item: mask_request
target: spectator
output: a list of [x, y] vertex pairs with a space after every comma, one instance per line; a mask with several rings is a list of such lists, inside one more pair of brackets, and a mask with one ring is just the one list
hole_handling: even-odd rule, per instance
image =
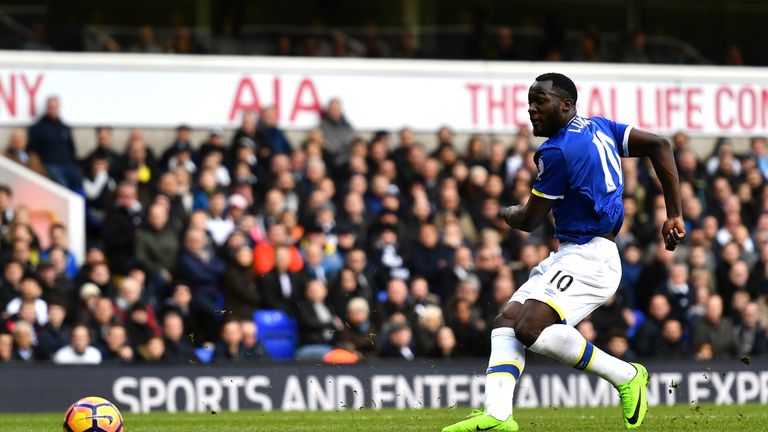
[[275, 248], [275, 264], [274, 269], [262, 277], [258, 284], [262, 286], [264, 297], [264, 306], [269, 309], [274, 309], [281, 310], [289, 314], [295, 314], [298, 301], [304, 290], [304, 279], [302, 275], [290, 271], [291, 250], [284, 246]]
[[189, 174], [179, 168], [171, 172], [164, 173], [160, 178], [158, 185], [158, 193], [155, 198], [155, 202], [167, 206], [169, 214], [169, 222], [174, 232], [179, 233], [187, 222], [192, 210], [194, 197], [190, 191], [188, 182]]
[[191, 128], [186, 125], [181, 125], [176, 128], [176, 136], [174, 141], [162, 155], [160, 165], [162, 171], [172, 171], [178, 167], [186, 171], [191, 174], [195, 174], [198, 168], [194, 161], [194, 151], [191, 142]]
[[415, 305], [412, 298], [409, 297], [408, 287], [403, 279], [391, 279], [388, 283], [386, 289], [386, 295], [385, 299], [382, 303], [382, 310], [385, 321], [390, 321], [393, 316], [403, 315], [410, 325], [415, 325], [417, 318], [415, 311]]
[[455, 336], [457, 344], [455, 355], [463, 357], [471, 357], [479, 354], [488, 352], [489, 348], [485, 331], [485, 322], [481, 320], [472, 320], [472, 312], [470, 300], [460, 298], [453, 302], [452, 321], [448, 324]]
[[134, 361], [134, 351], [128, 342], [127, 333], [125, 327], [120, 324], [111, 324], [108, 328], [104, 341], [104, 345], [101, 347], [102, 359], [104, 363], [130, 363]]
[[194, 302], [189, 286], [180, 283], [173, 287], [171, 296], [165, 301], [164, 308], [165, 314], [170, 311], [178, 313], [182, 318], [184, 325], [185, 331], [187, 331], [190, 342], [193, 346], [200, 346], [207, 341], [213, 341], [216, 337], [212, 334], [213, 329], [216, 325], [213, 314], [198, 302]]
[[110, 195], [116, 190], [116, 184], [110, 173], [111, 166], [107, 159], [100, 155], [95, 155], [87, 161], [86, 172], [83, 178], [83, 188], [85, 193], [86, 203], [86, 224], [90, 238], [98, 237], [102, 229], [108, 208]]
[[134, 347], [144, 343], [152, 337], [161, 334], [160, 326], [157, 321], [156, 315], [153, 307], [142, 300], [142, 287], [139, 281], [133, 277], [126, 277], [122, 279], [115, 302], [115, 313], [119, 318], [121, 322], [125, 324], [129, 340]]
[[326, 302], [328, 292], [324, 282], [317, 280], [311, 280], [307, 282], [303, 298], [298, 304], [297, 315], [299, 323], [300, 347], [296, 354], [297, 358], [320, 359], [331, 350], [336, 333], [342, 326], [340, 319], [332, 313]]
[[495, 45], [489, 51], [487, 58], [494, 60], [511, 61], [520, 60], [520, 54], [515, 46], [513, 29], [508, 26], [503, 26], [498, 29]]
[[88, 322], [91, 332], [91, 339], [94, 345], [98, 347], [105, 345], [106, 338], [109, 330], [112, 325], [117, 324], [121, 321], [115, 314], [115, 306], [112, 300], [107, 297], [100, 297], [96, 300], [94, 308], [91, 312]]
[[254, 313], [262, 304], [261, 291], [256, 283], [255, 277], [255, 273], [252, 266], [253, 258], [253, 250], [247, 246], [242, 246], [236, 250], [234, 257], [228, 265], [224, 276], [223, 285], [223, 290], [226, 308], [235, 318], [244, 319], [251, 319]]
[[82, 191], [82, 175], [75, 159], [76, 155], [74, 141], [70, 127], [63, 122], [60, 117], [60, 102], [58, 97], [52, 96], [46, 100], [46, 109], [44, 114], [29, 130], [29, 152], [39, 155], [47, 173], [53, 181], [74, 191]]
[[451, 328], [447, 326], [443, 326], [438, 331], [436, 341], [436, 348], [431, 357], [434, 358], [450, 359], [456, 356], [457, 342], [454, 334]]
[[163, 339], [158, 336], [154, 336], [138, 347], [137, 351], [139, 355], [139, 361], [146, 363], [155, 363], [164, 361], [166, 352], [165, 351], [165, 345]]
[[157, 203], [148, 208], [146, 224], [139, 229], [136, 234], [135, 247], [136, 262], [145, 270], [150, 278], [166, 284], [171, 281], [176, 266], [178, 250], [178, 235], [169, 224], [169, 211], [167, 206]]
[[635, 360], [635, 356], [629, 347], [629, 343], [625, 335], [617, 332], [609, 335], [606, 339], [607, 341], [605, 345], [606, 351], [615, 357], [628, 361]]
[[196, 358], [192, 347], [187, 340], [183, 320], [180, 314], [171, 310], [164, 315], [162, 324], [163, 334], [163, 338], [165, 349], [164, 360], [170, 362], [186, 362]]
[[669, 277], [664, 285], [660, 288], [659, 292], [663, 293], [668, 299], [671, 306], [671, 316], [676, 319], [681, 321], [686, 319], [688, 310], [694, 299], [694, 294], [688, 283], [688, 267], [684, 264], [673, 264], [670, 270]]
[[49, 258], [41, 262], [36, 269], [35, 275], [43, 290], [42, 298], [48, 300], [55, 300], [65, 302], [70, 306], [74, 291], [74, 286], [72, 281], [66, 273], [66, 256], [64, 251], [60, 248], [53, 247], [50, 251]]
[[263, 145], [261, 136], [257, 133], [258, 119], [257, 113], [252, 111], [244, 111], [242, 115], [241, 126], [236, 131], [231, 142], [231, 152], [236, 159], [244, 160], [249, 158], [237, 157], [241, 149], [245, 148], [251, 151], [250, 155], [254, 160], [259, 159], [270, 159], [269, 147]]
[[336, 341], [338, 346], [344, 346], [354, 348], [354, 352], [360, 357], [366, 359], [376, 358], [377, 352], [376, 335], [375, 324], [371, 322], [369, 305], [365, 298], [355, 297], [348, 302], [346, 310], [347, 319], [341, 331], [338, 335]]
[[3, 275], [2, 280], [0, 283], [0, 312], [5, 312], [8, 303], [16, 297], [20, 290], [20, 285], [21, 281], [24, 276], [24, 267], [22, 263], [12, 260], [7, 260], [3, 266]]
[[768, 352], [768, 337], [766, 334], [765, 324], [761, 321], [758, 306], [755, 302], [749, 302], [741, 313], [741, 320], [740, 324], [736, 326], [736, 342], [738, 346], [738, 354], [743, 355], [760, 355]]
[[27, 132], [22, 129], [13, 129], [10, 134], [8, 145], [3, 155], [9, 159], [43, 176], [47, 176], [47, 173], [40, 158], [37, 153], [28, 151], [28, 143]]
[[374, 244], [374, 249], [371, 255], [373, 269], [372, 273], [376, 275], [374, 283], [377, 289], [382, 289], [387, 286], [388, 282], [393, 279], [404, 280], [410, 278], [410, 272], [405, 265], [406, 264], [400, 244], [398, 240], [397, 227], [392, 224], [382, 224], [379, 228], [378, 239]]
[[142, 129], [133, 129], [130, 134], [128, 146], [125, 151], [118, 165], [114, 170], [114, 177], [121, 182], [126, 181], [136, 184], [140, 201], [145, 204], [148, 203], [151, 189], [156, 181], [159, 172], [153, 151], [149, 148], [145, 139]]
[[11, 222], [13, 222], [15, 216], [14, 211], [11, 206], [11, 201], [13, 193], [9, 186], [4, 184], [0, 184], [0, 234], [4, 238], [8, 235]]
[[84, 163], [86, 167], [90, 166], [94, 159], [100, 159], [105, 160], [110, 167], [115, 168], [118, 162], [119, 162], [120, 156], [113, 148], [113, 129], [108, 126], [99, 126], [95, 128], [96, 140], [96, 148], [85, 158]]
[[669, 319], [662, 322], [660, 337], [655, 354], [660, 358], [666, 359], [671, 358], [684, 358], [690, 356], [690, 350], [686, 341], [684, 338], [683, 327], [680, 321], [673, 319]]
[[631, 243], [627, 245], [622, 254], [622, 276], [620, 284], [620, 292], [626, 303], [630, 307], [634, 309], [640, 309], [636, 297], [637, 284], [643, 270], [642, 253], [636, 243]]
[[158, 54], [163, 52], [161, 45], [156, 40], [155, 30], [150, 26], [144, 26], [139, 29], [137, 41], [131, 46], [130, 51], [140, 53], [149, 53]]
[[33, 303], [36, 317], [35, 322], [40, 325], [46, 325], [48, 318], [48, 305], [42, 298], [42, 289], [38, 281], [33, 276], [24, 276], [20, 282], [19, 286], [19, 290], [16, 297], [9, 302], [6, 307], [5, 312], [10, 316], [18, 313], [21, 307], [22, 303], [26, 302]]
[[46, 357], [49, 358], [57, 351], [67, 345], [70, 335], [70, 326], [65, 322], [66, 318], [66, 309], [64, 305], [58, 302], [53, 301], [48, 303], [48, 322], [43, 326], [38, 335], [39, 345], [42, 350], [46, 353]]
[[646, 35], [640, 31], [636, 31], [631, 35], [629, 46], [623, 56], [622, 60], [626, 63], [649, 63], [650, 61], [648, 56], [646, 53]]
[[269, 106], [264, 109], [261, 114], [260, 120], [257, 127], [257, 131], [264, 140], [270, 151], [270, 155], [275, 154], [292, 154], [292, 146], [286, 137], [284, 131], [278, 127], [278, 120], [276, 110], [274, 106]]
[[64, 255], [64, 271], [69, 279], [74, 279], [77, 275], [79, 267], [74, 254], [69, 248], [69, 240], [67, 228], [63, 224], [57, 223], [53, 223], [49, 229], [50, 245], [49, 249], [40, 255], [41, 260], [46, 259], [52, 250], [58, 247]]
[[430, 286], [437, 286], [439, 282], [439, 278], [440, 272], [448, 266], [452, 259], [453, 251], [439, 243], [439, 234], [436, 227], [430, 224], [425, 224], [420, 227], [419, 231], [418, 242], [411, 251], [410, 268], [414, 274], [420, 275], [427, 279]]
[[263, 356], [263, 352], [258, 344], [256, 349], [249, 349], [245, 346], [242, 325], [239, 321], [231, 320], [224, 323], [221, 330], [221, 341], [216, 347], [215, 358], [220, 361], [226, 361], [231, 362], [260, 360]]
[[119, 185], [116, 192], [116, 205], [108, 212], [104, 222], [102, 237], [105, 244], [105, 254], [110, 257], [110, 270], [117, 275], [125, 275], [135, 263], [135, 249], [136, 231], [142, 224], [144, 218], [143, 207], [137, 198], [137, 187], [133, 184], [124, 182]]
[[[738, 346], [735, 337], [735, 330], [731, 320], [727, 317], [723, 316], [723, 302], [720, 296], [714, 295], [707, 301], [705, 316], [693, 326], [691, 339], [692, 345], [698, 354], [705, 358], [710, 354], [715, 357], [722, 358], [738, 354]], [[710, 347], [701, 348], [706, 344]]]
[[176, 54], [205, 54], [206, 50], [200, 43], [196, 41], [190, 28], [186, 26], [181, 26], [175, 29], [172, 39], [166, 43], [165, 52]]
[[432, 306], [438, 306], [442, 303], [437, 295], [430, 293], [429, 288], [429, 284], [425, 278], [418, 276], [410, 279], [410, 293], [415, 305], [414, 309], [417, 316], [420, 317], [424, 314], [427, 307]]
[[490, 301], [483, 300], [483, 304], [486, 305], [483, 313], [487, 328], [492, 329], [496, 318], [502, 311], [509, 301], [516, 290], [514, 283], [514, 279], [507, 275], [500, 275], [494, 281], [492, 297]]
[[651, 299], [648, 314], [643, 322], [637, 330], [634, 337], [634, 349], [638, 356], [653, 356], [658, 355], [658, 346], [660, 339], [663, 324], [670, 318], [671, 310], [670, 302], [666, 296], [662, 294], [654, 294]]
[[269, 358], [268, 354], [262, 345], [258, 341], [258, 329], [253, 320], [249, 319], [247, 320], [241, 320], [240, 322], [243, 333], [243, 346], [245, 349], [246, 358]]
[[576, 328], [579, 332], [588, 342], [592, 343], [596, 342], [597, 334], [590, 316], [587, 319], [583, 320], [577, 324]]
[[231, 150], [226, 146], [224, 138], [224, 131], [220, 128], [214, 128], [209, 131], [208, 140], [202, 144], [198, 150], [197, 155], [199, 161], [204, 161], [209, 154], [214, 153], [218, 153], [221, 155], [220, 162], [226, 166], [230, 166], [232, 159]]
[[437, 345], [437, 338], [439, 330], [444, 326], [442, 309], [434, 304], [426, 307], [423, 314], [419, 317], [418, 326], [415, 331], [416, 354], [421, 357], [432, 357], [439, 356]]
[[88, 328], [83, 324], [72, 327], [70, 343], [56, 352], [53, 357], [53, 362], [57, 364], [98, 364], [102, 362], [102, 356], [100, 351], [96, 348], [90, 345], [90, 337]]
[[23, 321], [19, 321], [14, 326], [11, 332], [13, 339], [14, 346], [11, 359], [22, 362], [30, 362], [43, 360], [47, 359], [46, 353], [36, 344], [35, 337], [35, 331], [33, 327], [30, 323]]
[[[273, 270], [275, 264], [276, 252], [276, 248], [281, 247], [286, 247], [289, 252], [289, 259], [288, 270], [292, 272], [299, 272], [303, 267], [303, 259], [298, 249], [294, 246], [290, 244], [290, 238], [286, 226], [280, 223], [276, 223], [269, 226], [266, 240], [257, 243], [254, 250], [254, 268], [257, 275], [262, 276]], [[266, 201], [269, 202], [269, 194]]]
[[348, 152], [354, 133], [355, 132], [342, 111], [342, 106], [341, 102], [338, 98], [334, 98], [329, 101], [326, 109], [322, 114], [319, 127], [322, 132], [324, 140], [324, 148], [328, 150], [333, 156], [335, 166], [341, 166], [347, 161], [349, 152]]
[[383, 358], [390, 358], [410, 360], [415, 360], [415, 354], [411, 348], [412, 340], [412, 331], [410, 326], [405, 321], [399, 320], [395, 320], [388, 325], [388, 342], [383, 348], [380, 355]]
[[338, 272], [335, 257], [330, 257], [326, 255], [323, 249], [323, 245], [318, 241], [309, 242], [304, 248], [305, 271], [310, 279], [317, 279], [327, 285], [335, 283], [335, 277]]
[[186, 232], [184, 246], [180, 252], [175, 275], [189, 285], [192, 290], [196, 302], [205, 305], [206, 309], [213, 313], [220, 294], [219, 283], [226, 269], [225, 263], [206, 247], [206, 237], [205, 232], [197, 228], [191, 228]]
[[0, 333], [0, 363], [7, 363], [13, 361], [13, 336], [8, 333]]
[[230, 235], [235, 230], [235, 221], [226, 214], [227, 199], [226, 194], [222, 191], [216, 191], [210, 196], [208, 210], [209, 214], [206, 224], [206, 230], [211, 236], [216, 247], [221, 247]]
[[454, 293], [459, 283], [465, 280], [473, 274], [474, 264], [472, 255], [472, 251], [469, 247], [461, 246], [454, 252], [452, 265], [446, 267], [441, 270], [440, 281], [431, 286], [435, 288], [434, 292], [444, 301], [451, 297]]

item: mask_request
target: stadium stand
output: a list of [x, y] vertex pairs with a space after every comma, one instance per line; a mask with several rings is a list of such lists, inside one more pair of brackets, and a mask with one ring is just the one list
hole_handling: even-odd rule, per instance
[[[263, 118], [246, 119], [227, 144], [216, 130], [206, 143], [191, 143], [183, 127], [163, 154], [154, 155], [137, 130], [123, 154], [112, 151], [108, 128], [100, 128], [100, 146], [74, 167], [83, 173], [82, 188], [76, 188], [87, 203], [87, 250], [84, 260], [74, 262], [65, 227], [43, 244], [30, 226], [25, 207], [12, 207], [10, 187], [0, 188], [3, 237], [2, 329], [15, 337], [11, 352], [0, 353], [3, 361], [35, 361], [53, 358], [74, 339], [73, 329], [83, 322], [90, 331], [90, 344], [101, 352], [103, 361], [233, 361], [293, 358], [296, 349], [312, 345], [311, 356], [319, 359], [333, 348], [344, 348], [367, 360], [381, 355], [440, 358], [486, 355], [490, 321], [514, 288], [526, 280], [529, 268], [554, 248], [549, 225], [529, 235], [504, 229], [497, 210], [526, 199], [532, 177], [530, 133], [522, 128], [511, 143], [476, 135], [462, 152], [450, 129], [439, 130], [440, 145], [430, 152], [407, 130], [376, 133], [370, 141], [352, 139], [343, 157], [324, 146], [323, 118], [304, 142], [285, 147], [280, 127], [264, 124]], [[622, 254], [624, 274], [619, 295], [578, 327], [589, 340], [622, 358], [656, 356], [706, 359], [766, 353], [768, 233], [765, 196], [768, 161], [765, 138], [753, 137], [748, 152], [737, 154], [729, 138], [718, 139], [710, 156], [702, 159], [689, 148], [689, 137], [680, 132], [671, 138], [678, 161], [690, 240], [675, 261], [659, 247], [658, 225], [663, 218], [663, 202], [653, 175], [643, 161], [624, 160], [626, 221], [617, 240]], [[34, 327], [34, 350], [12, 329], [22, 321]], [[8, 144], [26, 161], [36, 155], [17, 142]], [[183, 331], [175, 331], [167, 321], [181, 316]], [[25, 130], [14, 131], [12, 140], [24, 140]]]

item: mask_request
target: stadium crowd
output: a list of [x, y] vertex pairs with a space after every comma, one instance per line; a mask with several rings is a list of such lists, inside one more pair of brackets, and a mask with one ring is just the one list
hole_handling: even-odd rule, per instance
[[[535, 265], [557, 247], [549, 221], [532, 234], [508, 229], [499, 213], [505, 206], [526, 202], [534, 175], [532, 136], [522, 128], [510, 142], [474, 135], [461, 152], [449, 126], [437, 130], [438, 146], [431, 151], [416, 141], [413, 130], [379, 131], [365, 141], [346, 119], [340, 100], [333, 100], [303, 142], [291, 143], [270, 109], [245, 115], [229, 141], [222, 130], [212, 130], [204, 143], [191, 143], [189, 126], [178, 126], [175, 140], [156, 156], [139, 129], [133, 130], [125, 152], [114, 151], [110, 127], [95, 128], [97, 148], [82, 160], [76, 160], [71, 130], [60, 118], [57, 98], [49, 98], [45, 114], [27, 130], [13, 130], [5, 156], [82, 194], [87, 200], [87, 256], [79, 263], [68, 248], [67, 227], [53, 223], [45, 248], [30, 227], [30, 208], [9, 205], [14, 191], [0, 186], [0, 270], [0, 361], [74, 363], [129, 362], [200, 362], [200, 348], [219, 362], [259, 360], [270, 357], [259, 341], [254, 311], [279, 309], [297, 320], [299, 332], [297, 357], [319, 359], [336, 348], [348, 351], [360, 358], [436, 359], [487, 356], [493, 319]], [[718, 139], [710, 156], [700, 160], [683, 132], [671, 138], [679, 168], [688, 240], [674, 254], [665, 250], [658, 231], [666, 215], [660, 187], [646, 160], [623, 159], [625, 220], [617, 240], [623, 263], [622, 283], [613, 299], [576, 327], [589, 340], [618, 357], [741, 358], [767, 353], [768, 303], [768, 149], [765, 138], [752, 138], [750, 152], [738, 155], [727, 138]]]

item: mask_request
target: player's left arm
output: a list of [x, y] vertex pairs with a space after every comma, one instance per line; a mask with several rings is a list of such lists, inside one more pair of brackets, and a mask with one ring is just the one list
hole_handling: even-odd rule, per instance
[[662, 232], [667, 250], [674, 250], [686, 235], [682, 213], [682, 208], [678, 173], [674, 158], [674, 154], [668, 140], [650, 132], [632, 128], [629, 134], [626, 147], [630, 157], [649, 157], [662, 187], [667, 211], [667, 218], [662, 227]]
[[525, 205], [518, 205], [507, 207], [503, 212], [505, 222], [512, 228], [528, 232], [531, 232], [540, 226], [544, 221], [554, 205], [555, 201], [551, 199], [540, 197], [532, 193]]

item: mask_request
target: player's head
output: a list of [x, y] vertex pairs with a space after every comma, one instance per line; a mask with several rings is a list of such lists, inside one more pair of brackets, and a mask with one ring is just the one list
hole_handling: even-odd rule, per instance
[[576, 87], [572, 80], [566, 76], [558, 73], [547, 73], [538, 76], [529, 90], [528, 99], [528, 110], [533, 129], [533, 135], [538, 136], [551, 137], [560, 129], [565, 126], [575, 113], [576, 109], [577, 93]]

